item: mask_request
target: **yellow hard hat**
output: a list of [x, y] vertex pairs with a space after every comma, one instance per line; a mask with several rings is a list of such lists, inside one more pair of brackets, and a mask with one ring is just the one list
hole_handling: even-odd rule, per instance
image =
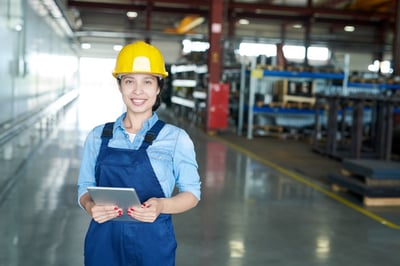
[[124, 74], [135, 73], [147, 73], [160, 76], [164, 78], [168, 76], [168, 72], [165, 70], [165, 65], [163, 57], [160, 51], [156, 47], [142, 41], [138, 41], [127, 45], [122, 48], [118, 55], [115, 68], [112, 74], [116, 79], [118, 75]]

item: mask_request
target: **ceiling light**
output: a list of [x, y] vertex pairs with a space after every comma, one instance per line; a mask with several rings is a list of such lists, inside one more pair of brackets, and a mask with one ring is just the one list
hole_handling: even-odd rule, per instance
[[91, 48], [91, 44], [89, 43], [82, 43], [81, 46], [81, 48], [87, 50]]
[[250, 23], [250, 21], [246, 19], [240, 19], [239, 22], [240, 25], [249, 25]]
[[19, 32], [20, 31], [22, 30], [22, 25], [21, 24], [17, 24], [14, 28], [15, 30]]
[[126, 14], [128, 18], [136, 18], [138, 15], [138, 13], [134, 11], [128, 11]]
[[344, 31], [349, 32], [354, 32], [355, 31], [355, 27], [353, 26], [348, 25], [344, 27]]
[[114, 51], [119, 51], [124, 47], [121, 45], [114, 45], [113, 48]]
[[296, 29], [301, 29], [303, 27], [302, 24], [294, 24], [292, 27]]

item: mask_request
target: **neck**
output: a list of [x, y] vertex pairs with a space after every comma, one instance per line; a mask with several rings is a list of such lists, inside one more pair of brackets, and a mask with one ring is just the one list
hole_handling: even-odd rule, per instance
[[143, 127], [143, 123], [152, 116], [150, 115], [143, 116], [145, 115], [132, 114], [127, 112], [127, 113], [123, 121], [125, 128], [129, 133], [133, 133], [135, 134]]

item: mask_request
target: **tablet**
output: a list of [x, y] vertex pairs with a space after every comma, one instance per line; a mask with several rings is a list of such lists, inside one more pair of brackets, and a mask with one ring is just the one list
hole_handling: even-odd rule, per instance
[[141, 206], [141, 203], [137, 194], [134, 188], [105, 187], [88, 187], [88, 192], [89, 190], [90, 195], [96, 204], [114, 204], [123, 209], [124, 212], [122, 216], [114, 218], [113, 221], [138, 221], [127, 215], [126, 211], [131, 207]]

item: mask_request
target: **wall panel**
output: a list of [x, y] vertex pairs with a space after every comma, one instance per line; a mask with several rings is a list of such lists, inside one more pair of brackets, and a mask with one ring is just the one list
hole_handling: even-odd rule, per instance
[[[46, 13], [38, 14], [30, 5], [35, 1], [11, 0], [0, 0], [0, 39], [5, 41], [0, 42], [0, 120], [0, 125], [39, 110], [55, 100], [64, 93], [78, 86], [78, 59], [71, 48], [70, 41], [66, 36], [62, 34], [54, 20]], [[20, 31], [16, 30], [18, 23], [23, 27]]]

